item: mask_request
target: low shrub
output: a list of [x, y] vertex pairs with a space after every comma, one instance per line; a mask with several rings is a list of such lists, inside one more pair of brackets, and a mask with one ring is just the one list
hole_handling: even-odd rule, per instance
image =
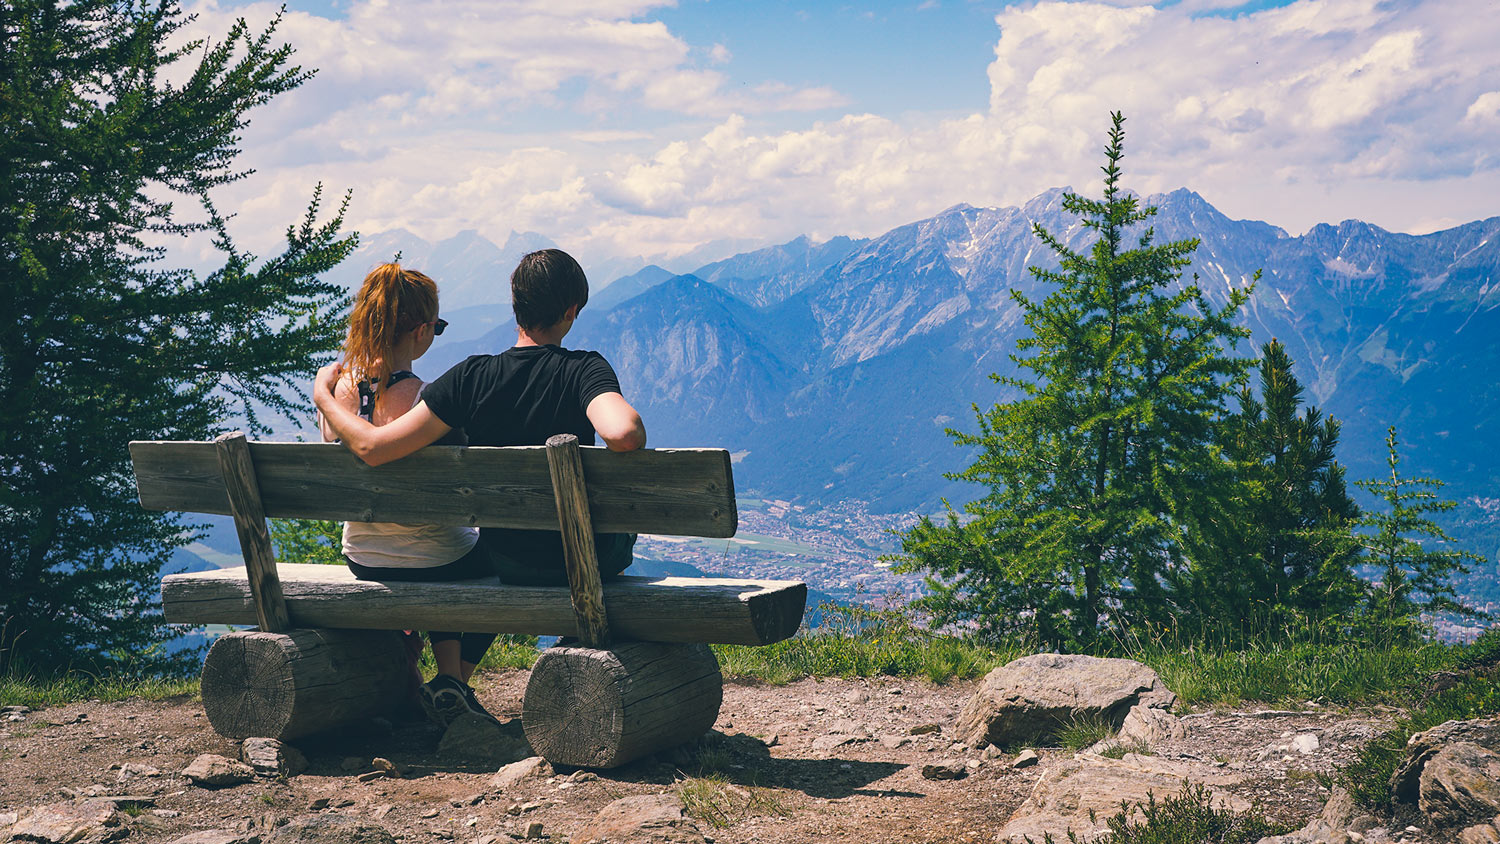
[[1352, 763], [1340, 770], [1337, 779], [1345, 785], [1357, 802], [1371, 809], [1384, 810], [1391, 808], [1390, 777], [1405, 754], [1408, 739], [1414, 734], [1451, 720], [1465, 720], [1500, 714], [1500, 670], [1493, 669], [1489, 672], [1473, 674], [1461, 680], [1457, 685], [1437, 693], [1411, 710], [1390, 730], [1367, 744]]
[[[1180, 793], [1158, 801], [1153, 794], [1142, 804], [1122, 804], [1121, 811], [1106, 820], [1108, 831], [1104, 836], [1091, 840], [1096, 844], [1254, 844], [1264, 837], [1286, 833], [1293, 828], [1272, 823], [1255, 812], [1236, 812], [1216, 805], [1212, 794], [1205, 786], [1186, 784]], [[1059, 844], [1051, 834], [1047, 834], [1042, 844]], [[1072, 844], [1082, 844], [1076, 834], [1070, 833], [1068, 841]]]

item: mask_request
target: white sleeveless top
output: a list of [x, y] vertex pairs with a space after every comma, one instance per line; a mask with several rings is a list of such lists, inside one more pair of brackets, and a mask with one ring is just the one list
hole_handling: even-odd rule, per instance
[[453, 562], [467, 554], [476, 544], [479, 532], [477, 528], [458, 526], [415, 525], [369, 522], [345, 522], [342, 541], [343, 555], [361, 565], [380, 568], [431, 568]]
[[[374, 568], [432, 568], [456, 561], [472, 550], [478, 539], [478, 528], [458, 526], [414, 525], [397, 523], [345, 522], [342, 537], [342, 553], [350, 560], [361, 565]], [[373, 396], [363, 382], [359, 385], [360, 401], [358, 414], [369, 422], [373, 413]], [[415, 376], [409, 371], [392, 372], [387, 384], [392, 384]]]

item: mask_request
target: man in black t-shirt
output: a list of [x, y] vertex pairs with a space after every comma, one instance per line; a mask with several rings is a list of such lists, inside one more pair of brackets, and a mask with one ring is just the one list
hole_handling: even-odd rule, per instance
[[[587, 279], [575, 259], [560, 250], [548, 249], [526, 255], [512, 274], [512, 302], [518, 328], [517, 345], [499, 355], [475, 355], [458, 364], [424, 388], [420, 401], [405, 415], [383, 426], [373, 426], [332, 399], [338, 373], [337, 363], [320, 369], [314, 388], [314, 403], [348, 448], [368, 464], [377, 465], [403, 457], [431, 443], [453, 428], [463, 428], [471, 446], [541, 445], [552, 435], [571, 432], [584, 445], [594, 445], [596, 434], [610, 450], [629, 451], [644, 447], [647, 438], [640, 416], [622, 396], [617, 377], [607, 361], [596, 352], [568, 350], [559, 346], [588, 299]], [[504, 582], [534, 585], [567, 585], [559, 532], [482, 528], [480, 540]], [[635, 536], [626, 534], [595, 535], [601, 576], [615, 575], [629, 565]]]

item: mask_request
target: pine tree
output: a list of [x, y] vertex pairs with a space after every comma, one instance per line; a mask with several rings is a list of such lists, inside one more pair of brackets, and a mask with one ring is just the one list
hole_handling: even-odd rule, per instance
[[[1019, 391], [1020, 398], [977, 413], [978, 433], [949, 432], [958, 444], [981, 451], [973, 466], [951, 477], [986, 486], [990, 492], [939, 523], [926, 518], [902, 538], [902, 567], [929, 572], [930, 597], [923, 602], [937, 623], [968, 624], [992, 636], [1024, 630], [1046, 646], [1081, 650], [1098, 642], [1107, 624], [1117, 628], [1150, 621], [1166, 623], [1173, 614], [1168, 575], [1182, 564], [1183, 532], [1195, 501], [1213, 493], [1220, 460], [1213, 445], [1214, 422], [1245, 363], [1225, 351], [1248, 333], [1230, 322], [1248, 294], [1234, 290], [1223, 307], [1213, 307], [1196, 283], [1181, 283], [1197, 240], [1157, 244], [1147, 223], [1155, 212], [1120, 187], [1124, 117], [1112, 114], [1102, 201], [1069, 194], [1063, 204], [1096, 238], [1086, 251], [1075, 251], [1038, 223], [1033, 232], [1058, 257], [1059, 269], [1030, 268], [1052, 290], [1041, 302], [1011, 291], [1033, 336], [1021, 340], [1013, 358], [1024, 375], [994, 379]], [[1132, 230], [1140, 232], [1132, 247], [1125, 240]]]
[[[257, 34], [241, 19], [220, 43], [167, 44], [187, 20], [176, 2], [13, 0], [0, 8], [0, 354], [0, 671], [28, 665], [36, 669], [139, 661], [170, 635], [155, 604], [158, 573], [195, 534], [179, 517], [146, 512], [137, 504], [126, 446], [131, 439], [202, 439], [218, 432], [233, 412], [244, 415], [251, 431], [265, 431], [255, 409], [294, 413], [299, 404], [286, 397], [338, 343], [345, 297], [339, 287], [316, 278], [352, 251], [355, 238], [340, 234], [343, 209], [321, 224], [318, 191], [301, 222], [287, 229], [285, 249], [265, 262], [238, 250], [210, 193], [249, 174], [233, 166], [248, 110], [300, 85], [311, 74], [288, 64], [291, 48], [271, 43], [275, 24]], [[165, 243], [194, 236], [212, 239], [225, 264], [207, 275], [165, 266]]]
[[1371, 531], [1359, 536], [1366, 552], [1366, 561], [1381, 571], [1365, 615], [1372, 635], [1387, 639], [1413, 638], [1425, 630], [1422, 614], [1441, 613], [1477, 617], [1485, 615], [1462, 602], [1452, 584], [1453, 575], [1469, 573], [1467, 562], [1486, 562], [1476, 554], [1451, 547], [1453, 539], [1428, 516], [1453, 509], [1457, 503], [1437, 496], [1445, 484], [1436, 478], [1405, 477], [1401, 474], [1396, 429], [1392, 425], [1387, 436], [1389, 478], [1356, 481], [1356, 485], [1378, 498], [1389, 510], [1370, 512], [1357, 524]]
[[345, 561], [342, 551], [342, 522], [331, 520], [271, 519], [269, 531], [277, 561], [281, 563], [292, 563], [344, 565]]
[[1347, 537], [1359, 510], [1348, 493], [1344, 467], [1335, 459], [1341, 424], [1315, 407], [1303, 407], [1303, 387], [1292, 372], [1292, 362], [1281, 343], [1273, 339], [1264, 346], [1259, 364], [1259, 394], [1246, 385], [1240, 389], [1238, 411], [1224, 418], [1221, 428], [1225, 456], [1236, 477], [1240, 494], [1223, 510], [1222, 528], [1202, 535], [1193, 555], [1194, 601], [1199, 631], [1235, 636], [1278, 635], [1345, 621], [1365, 591], [1354, 570], [1359, 549]]

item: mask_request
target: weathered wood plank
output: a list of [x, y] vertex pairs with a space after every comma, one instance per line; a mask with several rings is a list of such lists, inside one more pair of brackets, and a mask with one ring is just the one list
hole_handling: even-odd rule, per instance
[[[485, 526], [556, 530], [559, 525], [545, 450], [543, 446], [505, 448], [433, 446], [382, 467], [368, 467], [339, 444], [250, 442], [249, 446], [265, 514], [270, 517]], [[721, 449], [647, 449], [623, 453], [592, 447], [580, 449], [594, 530], [601, 532], [663, 533], [688, 536], [729, 537], [738, 529], [729, 454]], [[135, 441], [130, 446], [141, 504], [145, 509], [228, 514], [232, 513], [220, 475], [213, 443]]]
[[607, 648], [610, 639], [600, 578], [592, 524], [577, 437], [570, 434], [559, 434], [549, 438], [546, 447], [551, 479], [557, 510], [572, 605], [578, 620], [578, 639], [588, 648]]
[[277, 574], [275, 554], [271, 544], [266, 519], [263, 512], [255, 474], [245, 435], [238, 431], [222, 435], [214, 441], [215, 451], [248, 574], [248, 582], [256, 612], [258, 626], [264, 632], [279, 633], [289, 629], [290, 625]]
[[[279, 565], [282, 589], [292, 622], [295, 626], [366, 629], [439, 629], [546, 635], [574, 635], [578, 626], [567, 589], [560, 587], [527, 587], [502, 585], [496, 579], [441, 583], [384, 583], [356, 580], [345, 567], [303, 564]], [[801, 622], [806, 602], [806, 585], [800, 582], [702, 578], [624, 577], [602, 585], [609, 628], [617, 641], [699, 642], [754, 645], [769, 644], [793, 636]], [[250, 625], [257, 623], [243, 567], [169, 576], [162, 580], [162, 598], [166, 619], [173, 623]]]

